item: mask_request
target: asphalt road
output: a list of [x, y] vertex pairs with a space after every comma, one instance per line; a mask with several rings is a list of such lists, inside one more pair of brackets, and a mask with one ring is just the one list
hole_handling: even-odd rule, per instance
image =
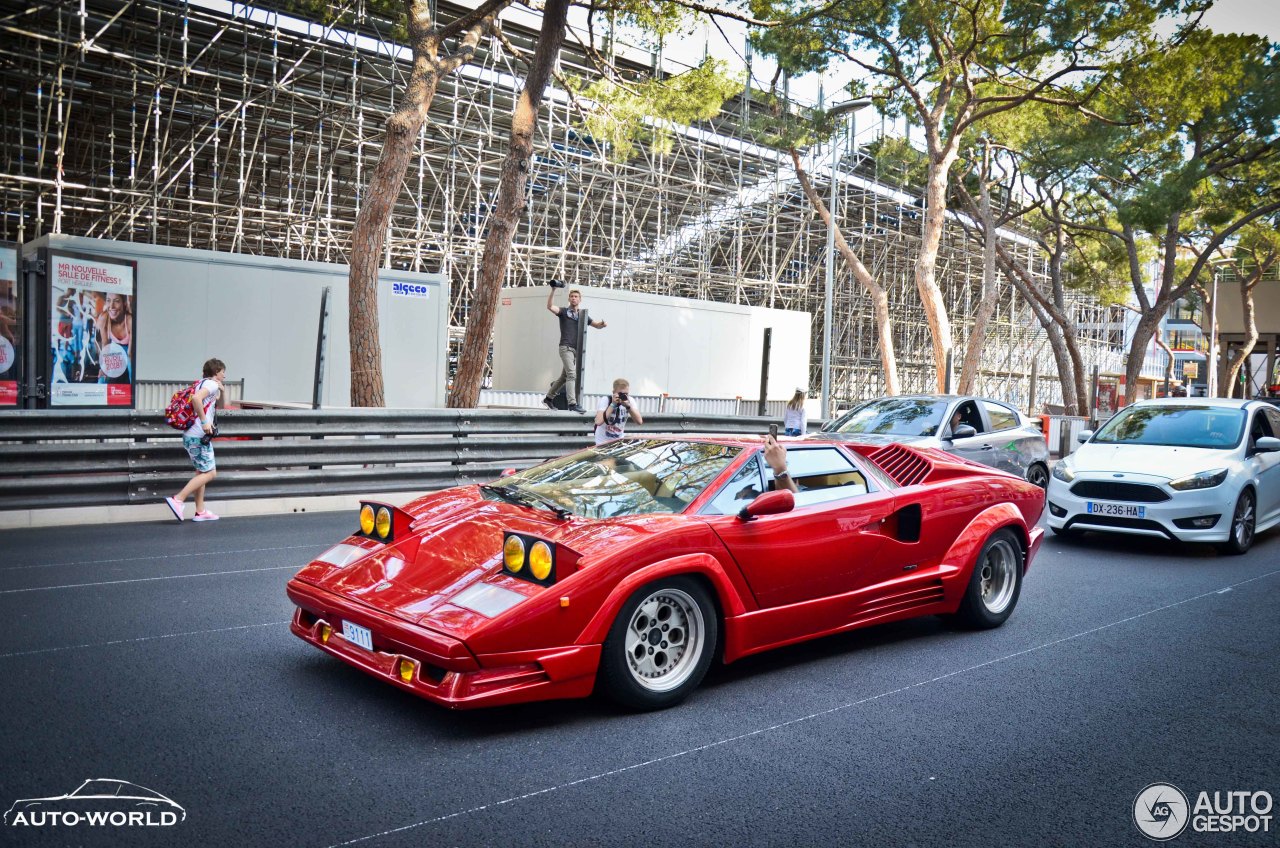
[[[1280, 797], [1280, 532], [1265, 534], [1244, 558], [1148, 540], [1046, 540], [1011, 620], [995, 632], [963, 633], [934, 618], [874, 628], [766, 654], [715, 670], [689, 701], [667, 712], [631, 715], [595, 698], [457, 714], [420, 701], [321, 654], [290, 635], [283, 584], [296, 567], [347, 533], [355, 516], [321, 515], [0, 532], [0, 811], [17, 799], [68, 793], [89, 777], [127, 780], [160, 791], [186, 808], [186, 821], [167, 828], [5, 827], [4, 844], [312, 846], [533, 845], [731, 845], [1102, 846], [1151, 844], [1132, 822], [1134, 799], [1148, 783], [1170, 782], [1194, 800], [1199, 790], [1266, 790]], [[1276, 845], [1276, 809], [1269, 834], [1182, 833], [1171, 845]]]

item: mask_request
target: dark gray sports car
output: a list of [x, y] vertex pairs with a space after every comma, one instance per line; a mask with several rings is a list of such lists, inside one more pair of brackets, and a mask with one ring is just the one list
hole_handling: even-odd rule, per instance
[[1048, 486], [1048, 450], [1044, 434], [1028, 417], [1004, 402], [980, 397], [956, 395], [905, 395], [867, 400], [824, 425], [822, 432], [862, 443], [901, 443], [938, 448], [964, 458], [1013, 473], [1043, 488]]

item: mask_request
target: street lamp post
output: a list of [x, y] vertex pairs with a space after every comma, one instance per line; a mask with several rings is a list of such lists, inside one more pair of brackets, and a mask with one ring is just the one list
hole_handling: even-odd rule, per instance
[[[839, 131], [832, 135], [831, 187], [828, 211], [826, 273], [825, 282], [821, 402], [821, 415], [823, 419], [831, 419], [830, 367], [832, 335], [832, 320], [835, 262], [835, 228], [836, 224], [839, 153]], [[829, 118], [853, 113], [871, 104], [870, 99], [845, 102], [834, 107], [828, 113]]]

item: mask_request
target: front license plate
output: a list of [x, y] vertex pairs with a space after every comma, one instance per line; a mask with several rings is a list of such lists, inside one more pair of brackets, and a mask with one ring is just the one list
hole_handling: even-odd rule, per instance
[[1145, 506], [1131, 504], [1113, 503], [1087, 502], [1087, 514], [1132, 518], [1145, 518]]
[[343, 637], [348, 641], [364, 649], [373, 652], [373, 647], [371, 630], [348, 621], [343, 621]]

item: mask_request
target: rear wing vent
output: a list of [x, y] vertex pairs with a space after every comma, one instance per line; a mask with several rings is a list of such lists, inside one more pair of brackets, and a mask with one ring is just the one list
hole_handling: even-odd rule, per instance
[[867, 454], [868, 458], [902, 486], [916, 485], [924, 481], [932, 469], [932, 463], [917, 451], [903, 445], [893, 444]]

